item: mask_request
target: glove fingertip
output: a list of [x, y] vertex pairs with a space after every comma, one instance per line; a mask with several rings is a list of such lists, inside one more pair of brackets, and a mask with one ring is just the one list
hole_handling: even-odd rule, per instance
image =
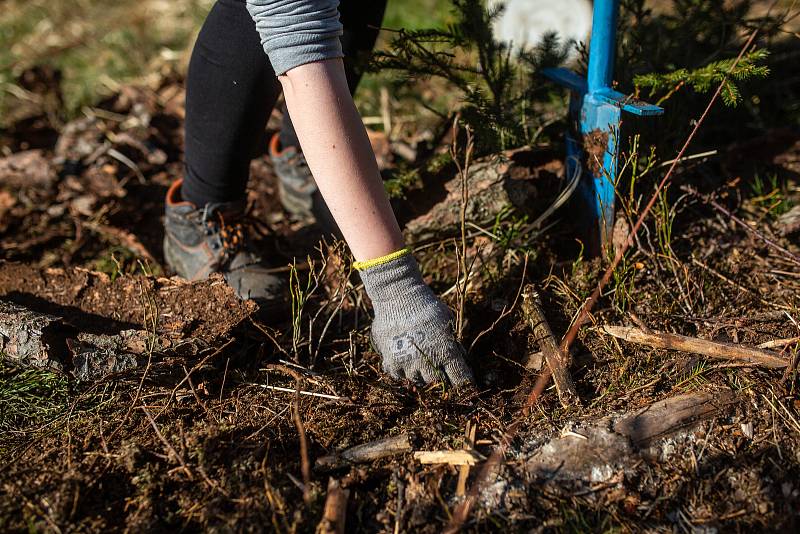
[[411, 374], [410, 379], [412, 382], [419, 386], [425, 385], [428, 381], [423, 375], [422, 371], [417, 370]]
[[466, 383], [474, 383], [474, 377], [469, 367], [462, 361], [456, 361], [454, 362], [449, 362], [444, 366], [445, 374], [452, 385], [457, 387]]
[[388, 374], [392, 378], [396, 380], [401, 380], [405, 377], [400, 367], [393, 365], [387, 365], [385, 361], [382, 366], [384, 373]]

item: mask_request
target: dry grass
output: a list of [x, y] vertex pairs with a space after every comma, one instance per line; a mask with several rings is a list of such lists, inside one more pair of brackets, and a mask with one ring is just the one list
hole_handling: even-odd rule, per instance
[[63, 76], [64, 114], [71, 117], [85, 105], [96, 101], [98, 97], [114, 90], [120, 84], [157, 72], [166, 65], [179, 65], [213, 0], [62, 0], [57, 2], [8, 0], [0, 13], [0, 116], [28, 95], [15, 83], [19, 74], [30, 67], [46, 64], [61, 70]]

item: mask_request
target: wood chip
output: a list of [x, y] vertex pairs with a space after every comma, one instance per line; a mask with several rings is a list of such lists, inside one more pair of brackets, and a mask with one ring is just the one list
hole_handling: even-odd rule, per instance
[[781, 348], [795, 343], [800, 343], [800, 336], [789, 338], [777, 339], [762, 343], [757, 346], [758, 348], [763, 349]]
[[[473, 450], [475, 446], [477, 424], [468, 419], [466, 427], [465, 436], [464, 450]], [[464, 465], [459, 468], [459, 478], [458, 478], [456, 494], [458, 496], [464, 496], [466, 493], [466, 485], [469, 475], [470, 469], [470, 465]]]
[[439, 450], [437, 451], [420, 451], [414, 452], [414, 458], [423, 464], [444, 464], [458, 466], [473, 466], [486, 459], [474, 450]]

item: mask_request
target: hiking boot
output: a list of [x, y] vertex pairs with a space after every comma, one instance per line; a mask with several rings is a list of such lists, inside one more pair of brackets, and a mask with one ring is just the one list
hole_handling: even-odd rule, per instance
[[278, 277], [270, 274], [250, 248], [241, 222], [245, 212], [245, 201], [208, 204], [201, 208], [180, 198], [181, 180], [176, 180], [167, 192], [166, 207], [164, 253], [167, 264], [179, 275], [190, 280], [204, 279], [214, 272], [221, 273], [240, 298], [254, 300], [263, 308], [275, 308], [283, 303], [283, 285]]
[[279, 199], [283, 207], [293, 218], [310, 224], [316, 222], [326, 232], [339, 236], [338, 228], [318, 189], [303, 153], [295, 147], [281, 147], [278, 132], [272, 138], [269, 144], [269, 153], [278, 182]]

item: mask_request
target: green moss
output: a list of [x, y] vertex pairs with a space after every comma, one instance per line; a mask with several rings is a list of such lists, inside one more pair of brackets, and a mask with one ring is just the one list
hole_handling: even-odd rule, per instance
[[69, 391], [67, 378], [63, 375], [44, 369], [28, 369], [20, 370], [0, 362], [0, 433], [22, 429], [48, 422], [68, 408]]

